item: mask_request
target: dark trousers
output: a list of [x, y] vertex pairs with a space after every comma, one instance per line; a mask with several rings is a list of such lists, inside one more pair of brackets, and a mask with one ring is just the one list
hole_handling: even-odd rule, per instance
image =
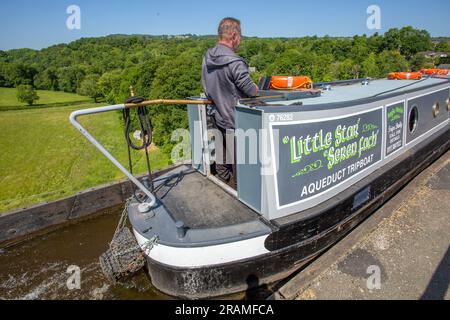
[[[221, 160], [217, 158], [219, 155], [216, 148], [216, 158], [215, 170], [219, 178], [224, 181], [228, 183], [230, 182], [234, 184], [236, 183], [236, 147], [234, 142], [232, 146], [227, 146], [227, 131], [235, 133], [233, 129], [228, 129], [220, 127], [216, 122], [213, 115], [212, 120], [213, 128], [217, 130], [221, 133], [222, 139], [222, 155]], [[234, 159], [233, 163], [227, 163], [227, 159]], [[221, 147], [216, 142], [216, 147]], [[227, 151], [229, 154], [227, 157]], [[230, 153], [233, 152], [233, 154]]]

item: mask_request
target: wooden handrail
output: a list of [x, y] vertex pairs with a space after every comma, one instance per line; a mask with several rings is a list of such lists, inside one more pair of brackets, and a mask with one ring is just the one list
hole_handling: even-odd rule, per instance
[[131, 109], [133, 108], [144, 107], [154, 105], [212, 105], [213, 103], [212, 101], [208, 100], [173, 100], [163, 99], [159, 99], [157, 100], [152, 100], [144, 101], [140, 103], [131, 103], [125, 104], [125, 108]]

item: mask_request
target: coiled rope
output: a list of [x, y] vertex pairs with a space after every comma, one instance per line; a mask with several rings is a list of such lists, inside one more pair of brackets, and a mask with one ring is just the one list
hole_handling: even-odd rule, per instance
[[[131, 109], [127, 108], [123, 109], [123, 117], [125, 126], [124, 133], [127, 144], [128, 160], [130, 173], [133, 174], [133, 167], [131, 151], [132, 150], [140, 151], [145, 150], [145, 155], [149, 181], [149, 185], [145, 186], [151, 189], [149, 190], [154, 193], [154, 186], [148, 149], [151, 145], [153, 140], [153, 128], [150, 116], [146, 107], [142, 106], [134, 109], [140, 131], [141, 143], [137, 144], [133, 142], [133, 137]], [[138, 103], [144, 101], [144, 98], [133, 97], [127, 100], [127, 103]], [[136, 195], [136, 190], [134, 186], [132, 186], [136, 200], [141, 201]]]

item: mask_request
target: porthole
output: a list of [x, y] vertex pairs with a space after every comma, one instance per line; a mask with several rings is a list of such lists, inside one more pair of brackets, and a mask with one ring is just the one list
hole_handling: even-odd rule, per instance
[[432, 109], [432, 113], [434, 118], [435, 118], [439, 115], [440, 111], [440, 106], [439, 102], [437, 102], [433, 105]]
[[414, 133], [416, 131], [418, 124], [419, 114], [417, 106], [413, 106], [409, 113], [409, 121], [408, 119], [409, 127], [409, 131], [410, 133]]

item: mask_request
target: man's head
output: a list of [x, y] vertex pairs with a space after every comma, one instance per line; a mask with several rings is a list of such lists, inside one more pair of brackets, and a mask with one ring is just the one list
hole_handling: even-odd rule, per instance
[[228, 17], [223, 19], [220, 23], [218, 30], [219, 39], [219, 43], [225, 44], [231, 48], [235, 51], [237, 50], [240, 44], [241, 40], [241, 24], [239, 20], [231, 17]]

